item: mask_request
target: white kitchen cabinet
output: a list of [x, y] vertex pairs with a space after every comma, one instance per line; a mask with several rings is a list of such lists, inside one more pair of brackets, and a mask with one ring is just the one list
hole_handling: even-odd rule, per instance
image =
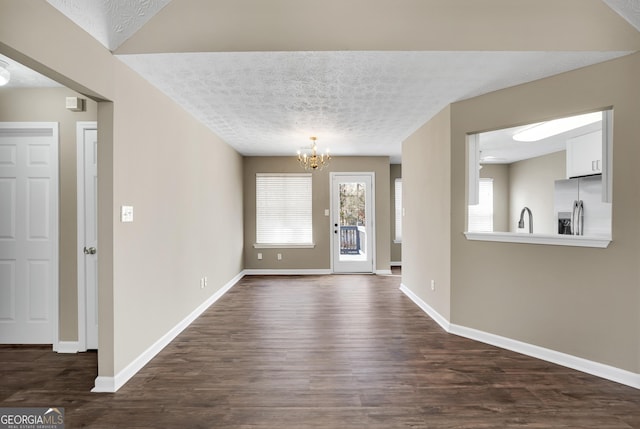
[[567, 140], [566, 147], [566, 166], [567, 178], [598, 174], [602, 173], [602, 130], [575, 137]]

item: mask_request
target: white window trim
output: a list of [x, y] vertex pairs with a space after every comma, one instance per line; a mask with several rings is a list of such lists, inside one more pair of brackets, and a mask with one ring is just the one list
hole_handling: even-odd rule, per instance
[[301, 249], [308, 248], [313, 248], [317, 245], [313, 243], [303, 244], [288, 243], [280, 244], [273, 244], [253, 243], [253, 247], [257, 249], [283, 248]]
[[[398, 213], [398, 209], [397, 205], [398, 201], [398, 184], [399, 182], [401, 189], [403, 185], [402, 178], [396, 178], [394, 184], [394, 212], [395, 216], [394, 229], [394, 238], [393, 242], [396, 244], [402, 244], [402, 224], [403, 222], [402, 215], [404, 211], [403, 207], [402, 192], [402, 188], [400, 191], [400, 213]], [[398, 222], [400, 225], [400, 239], [398, 239]]]
[[473, 241], [484, 241], [514, 243], [551, 245], [580, 247], [607, 248], [612, 240], [609, 238], [601, 238], [585, 236], [572, 236], [568, 235], [564, 236], [554, 235], [532, 234], [501, 232], [464, 232], [466, 239]]

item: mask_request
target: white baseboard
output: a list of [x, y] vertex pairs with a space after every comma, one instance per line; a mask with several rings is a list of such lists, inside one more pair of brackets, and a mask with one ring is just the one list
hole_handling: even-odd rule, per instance
[[54, 351], [58, 353], [64, 353], [73, 354], [78, 353], [80, 349], [79, 346], [79, 342], [77, 341], [59, 341], [54, 347]]
[[633, 387], [640, 390], [640, 375], [618, 368], [564, 353], [482, 331], [454, 324], [450, 324], [450, 333], [519, 353], [586, 373]]
[[402, 262], [400, 261], [396, 261], [398, 262], [390, 262], [390, 266], [393, 267], [400, 267], [402, 266]]
[[[245, 275], [329, 275], [334, 273], [329, 269], [245, 269], [244, 272]], [[391, 275], [393, 271], [389, 270], [376, 270], [374, 274], [379, 275]], [[367, 274], [365, 273], [354, 273], [357, 274]], [[337, 273], [340, 274], [345, 274], [343, 273]]]
[[152, 345], [122, 370], [114, 377], [110, 377], [98, 376], [95, 380], [95, 385], [91, 392], [106, 392], [111, 393], [115, 392], [121, 387], [139, 371], [154, 357], [196, 319], [209, 307], [224, 295], [228, 291], [240, 280], [244, 277], [244, 272], [241, 272], [210, 297]]
[[90, 391], [96, 393], [113, 393], [117, 391], [120, 386], [116, 389], [115, 381], [116, 377], [110, 377], [98, 376], [94, 381], [94, 388]]
[[245, 269], [243, 273], [246, 275], [327, 275], [332, 274], [331, 270], [327, 269]]
[[615, 367], [542, 347], [463, 326], [452, 324], [404, 285], [401, 285], [400, 290], [447, 332], [456, 335], [519, 353], [576, 370], [622, 384], [635, 388], [640, 390], [640, 374], [635, 373]]
[[411, 291], [408, 287], [401, 283], [400, 290], [419, 307], [437, 323], [447, 332], [449, 332], [450, 326], [450, 322], [443, 316]]

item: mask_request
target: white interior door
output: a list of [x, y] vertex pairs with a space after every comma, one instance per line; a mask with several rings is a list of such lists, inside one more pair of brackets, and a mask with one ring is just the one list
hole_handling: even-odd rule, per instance
[[331, 200], [332, 214], [331, 218], [332, 250], [332, 267], [334, 273], [373, 273], [374, 259], [373, 250], [375, 246], [374, 227], [375, 223], [373, 218], [374, 206], [373, 173], [331, 173]]
[[58, 339], [57, 331], [58, 321], [58, 123], [0, 123], [0, 344], [56, 344]]
[[98, 278], [97, 203], [97, 182], [98, 178], [97, 165], [97, 124], [93, 122], [79, 122], [77, 126], [78, 182], [78, 261], [79, 341], [79, 350], [98, 349], [98, 300], [97, 296]]

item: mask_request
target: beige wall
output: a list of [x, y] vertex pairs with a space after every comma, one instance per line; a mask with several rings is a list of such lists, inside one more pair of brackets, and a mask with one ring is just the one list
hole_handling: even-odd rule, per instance
[[494, 231], [509, 231], [509, 219], [510, 221], [509, 210], [510, 204], [509, 200], [510, 194], [509, 190], [510, 186], [510, 181], [509, 176], [510, 168], [510, 164], [484, 164], [480, 172], [480, 178], [493, 178], [494, 208], [494, 217], [493, 221]]
[[[117, 90], [114, 103], [113, 190], [115, 217], [113, 224], [114, 326], [115, 367], [118, 372], [155, 342], [215, 292], [242, 271], [243, 226], [242, 221], [242, 157], [191, 116], [141, 78], [123, 65], [118, 65], [116, 73]], [[120, 223], [117, 213], [121, 205], [134, 205], [134, 223]], [[200, 289], [200, 278], [207, 276], [208, 288]]]
[[[278, 0], [211, 1], [203, 0], [183, 0], [170, 3], [118, 49], [116, 53], [194, 52], [309, 51], [375, 51], [379, 50], [416, 51], [522, 51], [561, 51], [584, 50], [586, 46], [594, 50], [628, 50], [637, 48], [640, 38], [639, 33], [600, 0], [542, 0], [528, 1], [492, 0], [473, 1], [465, 0], [327, 0], [320, 1]], [[330, 25], [308, 25], [310, 17], [317, 23], [330, 23]]]
[[114, 260], [116, 244], [113, 238], [114, 220], [118, 218], [118, 214], [115, 208], [113, 187], [115, 171], [113, 167], [114, 163], [114, 103], [105, 101], [98, 103], [98, 161], [98, 237], [100, 250], [98, 268], [99, 343], [98, 356], [98, 376], [110, 376], [116, 374], [115, 363], [117, 356], [115, 352], [115, 321], [117, 317], [115, 313], [114, 298], [115, 285]]
[[510, 164], [510, 187], [509, 191], [510, 195], [509, 202], [510, 203], [508, 229], [503, 231], [517, 232], [528, 231], [528, 214], [524, 215], [525, 229], [517, 229], [521, 210], [526, 206], [531, 210], [533, 217], [533, 233], [548, 234], [553, 234], [557, 232], [557, 222], [554, 212], [554, 181], [566, 178], [566, 151], [560, 151], [550, 154], [524, 160]]
[[[640, 86], [636, 77], [640, 74], [640, 53], [624, 58], [593, 66], [457, 103], [451, 106], [452, 205], [451, 228], [451, 322], [635, 372], [640, 374], [640, 273], [637, 262], [640, 258], [640, 230], [637, 226], [640, 207], [638, 195], [640, 147], [637, 143], [640, 132]], [[465, 139], [467, 133], [488, 129], [495, 129], [603, 108], [613, 106], [614, 113], [613, 170], [613, 241], [607, 249], [467, 241], [462, 233], [465, 226]], [[405, 178], [415, 175], [427, 178], [426, 169], [421, 173], [404, 163]], [[430, 247], [415, 248], [422, 260], [428, 258]], [[426, 267], [415, 268], [426, 278], [431, 274]], [[408, 237], [420, 231], [407, 225]], [[448, 163], [447, 154], [443, 154], [440, 162]], [[441, 239], [443, 247], [448, 244], [448, 236]], [[440, 227], [445, 228], [448, 222], [442, 221]]]
[[59, 295], [59, 337], [61, 341], [77, 341], [78, 325], [77, 292], [77, 219], [76, 189], [77, 185], [76, 172], [76, 121], [97, 121], [97, 103], [91, 100], [86, 100], [86, 108], [84, 112], [73, 112], [65, 109], [65, 96], [78, 96], [80, 94], [65, 88], [29, 89], [0, 88], [0, 121], [23, 121], [58, 122], [59, 126]]
[[[375, 172], [376, 263], [375, 270], [390, 270], [390, 222], [389, 157], [334, 157], [327, 169], [313, 174], [313, 238], [316, 245], [313, 249], [254, 249], [256, 229], [255, 222], [255, 173], [298, 173], [302, 171], [294, 157], [290, 157], [244, 157], [244, 266], [248, 269], [331, 269], [330, 241], [331, 235], [330, 218], [324, 215], [324, 210], [330, 208], [330, 172]], [[263, 260], [257, 260], [257, 252], [263, 253]], [[278, 261], [276, 257], [277, 253], [282, 253], [282, 260]]]
[[395, 179], [402, 179], [402, 168], [401, 164], [391, 164], [390, 167], [390, 260], [394, 263], [401, 263], [402, 259], [402, 243], [395, 243], [395, 223], [396, 219], [395, 212]]
[[[178, 106], [124, 65], [96, 41], [45, 2], [22, 2], [2, 1], [0, 19], [0, 52], [64, 83], [68, 87], [106, 101], [98, 102], [99, 150], [99, 311], [100, 315], [99, 376], [115, 376], [218, 290], [242, 271], [242, 157]], [[119, 223], [120, 205], [134, 205], [134, 223]], [[208, 276], [208, 288], [200, 289], [199, 278]]]
[[[451, 260], [450, 256], [451, 182], [450, 143], [451, 137], [450, 108], [447, 107], [419, 129], [404, 142], [402, 147], [403, 169], [403, 190], [405, 213], [403, 227], [403, 258], [402, 283], [447, 319], [450, 319], [450, 302]], [[431, 279], [435, 281], [435, 292], [430, 287]]]

